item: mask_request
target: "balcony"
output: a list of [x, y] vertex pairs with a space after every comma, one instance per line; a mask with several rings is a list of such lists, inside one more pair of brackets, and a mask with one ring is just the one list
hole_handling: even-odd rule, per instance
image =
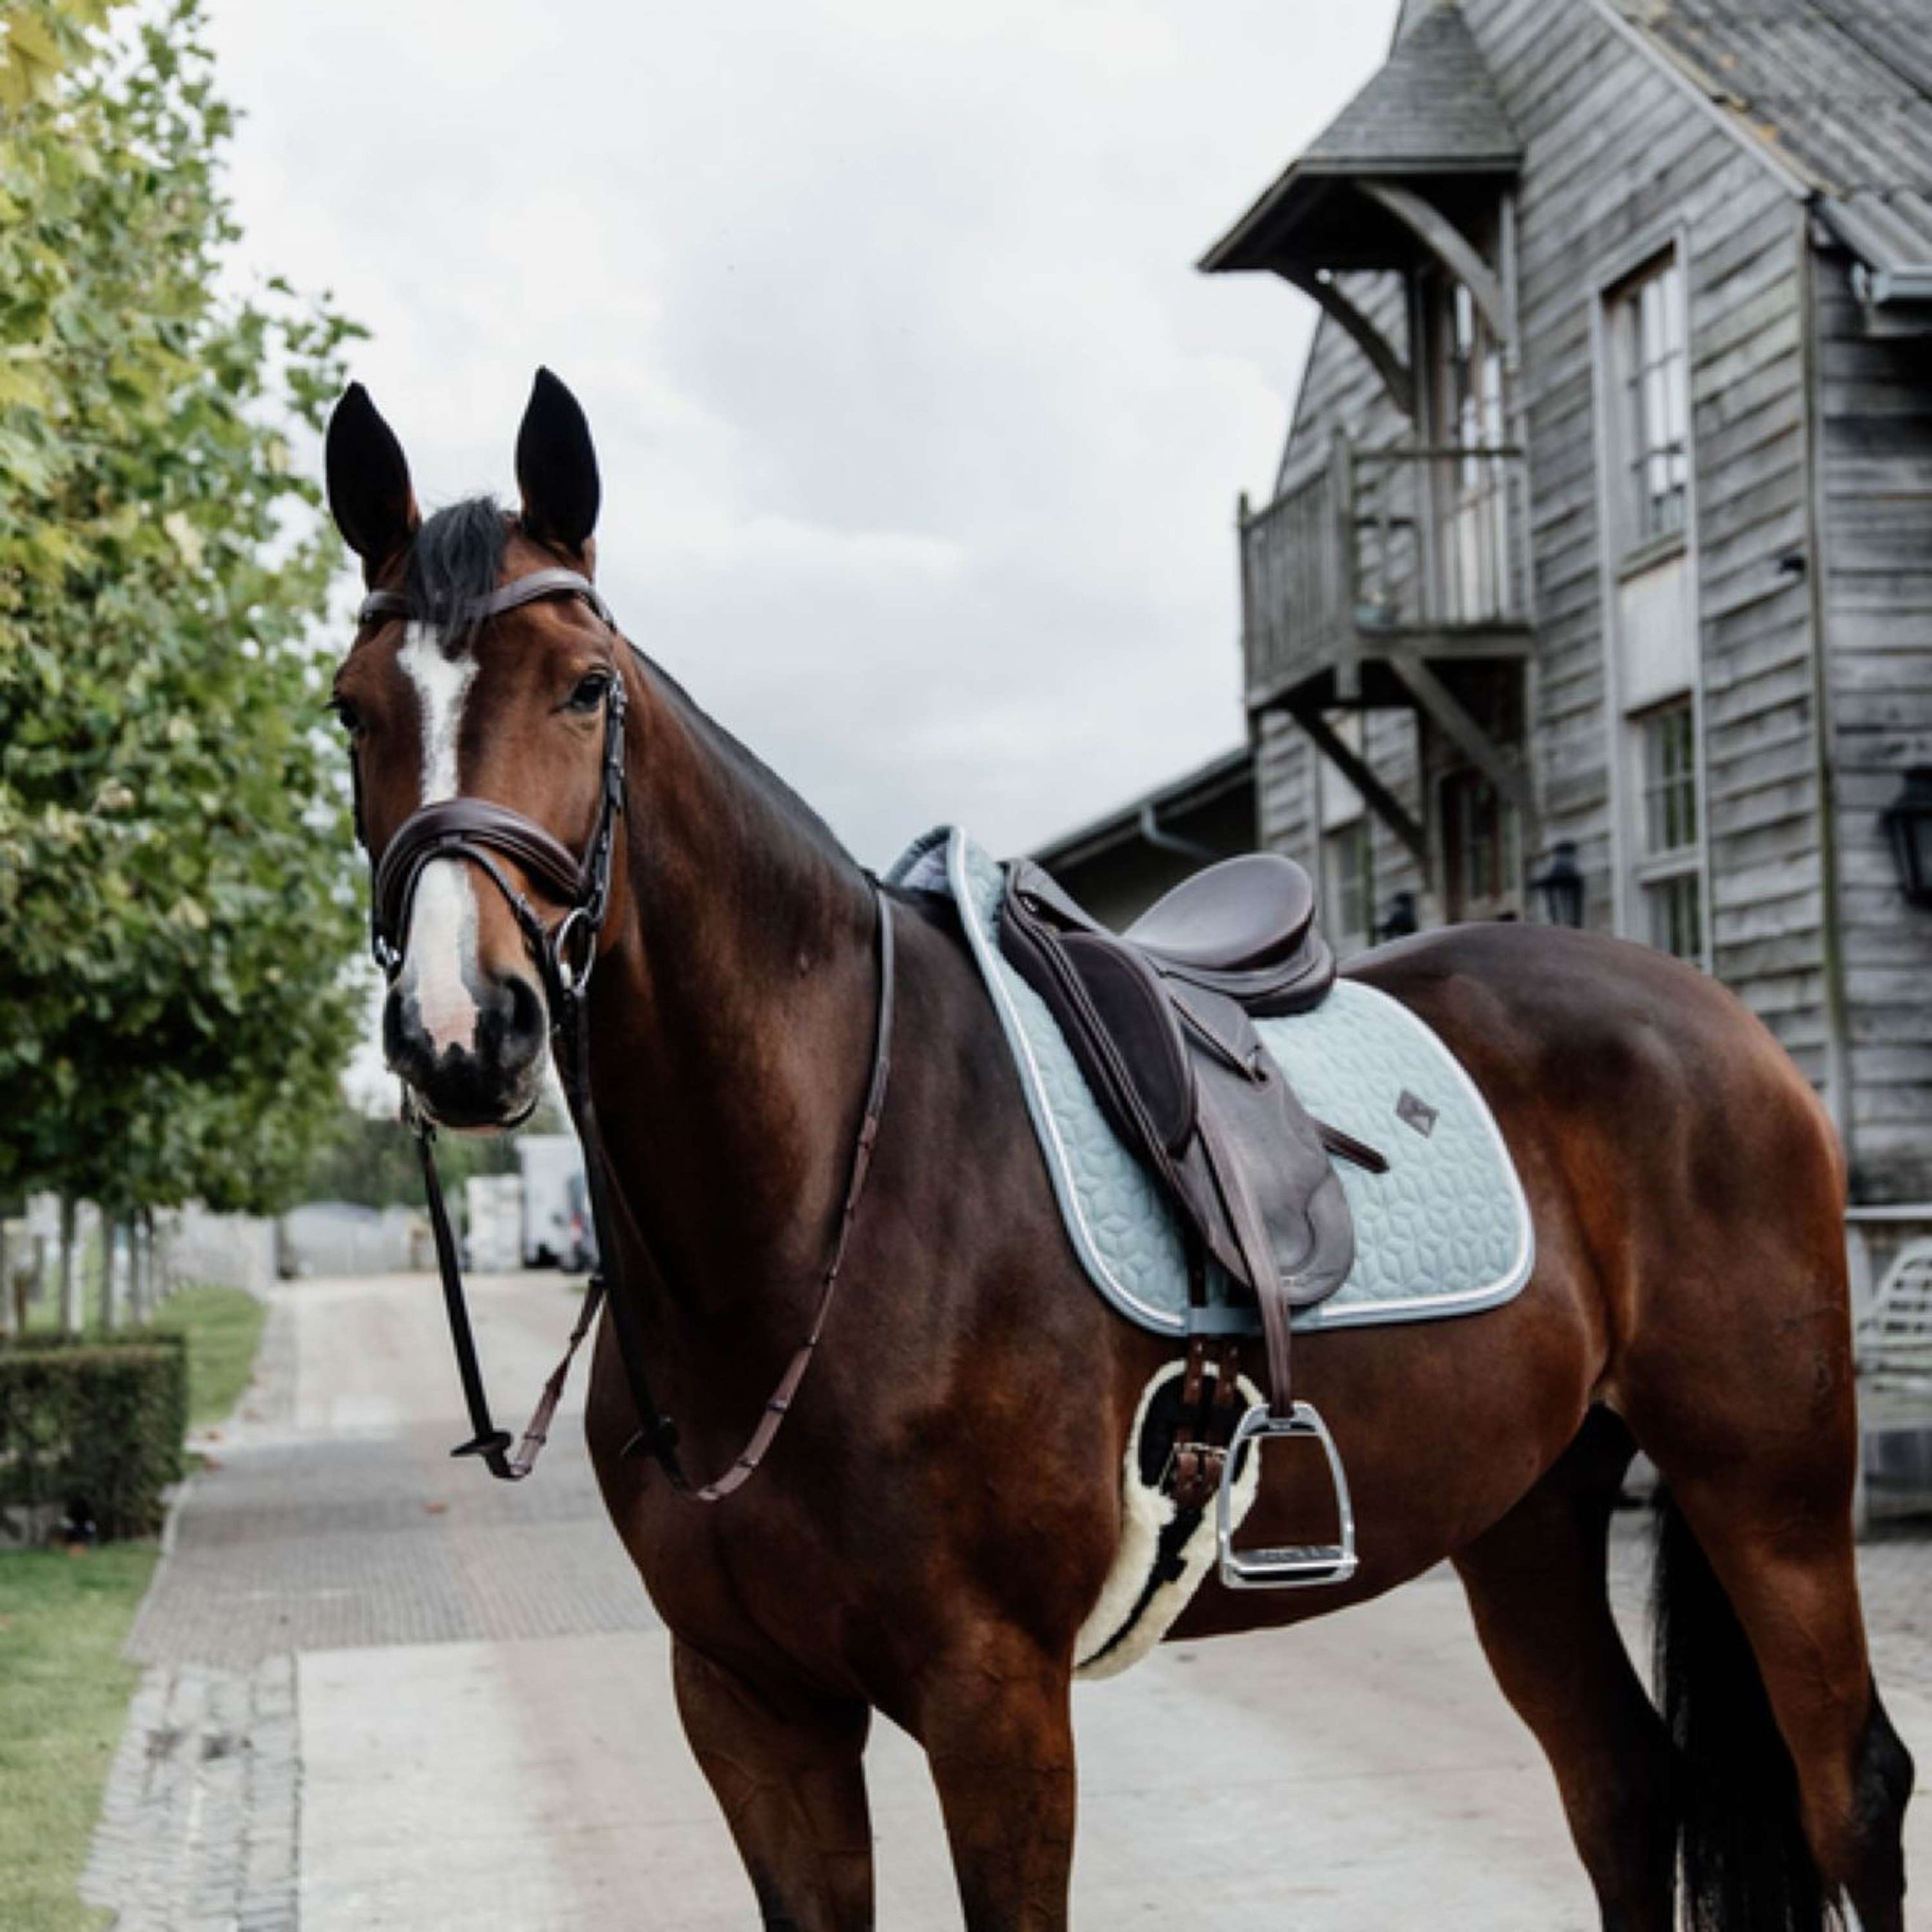
[[1251, 712], [1281, 705], [1298, 713], [1356, 704], [1414, 705], [1439, 682], [1428, 662], [1526, 657], [1530, 639], [1524, 542], [1527, 482], [1521, 452], [1511, 448], [1358, 449], [1336, 437], [1322, 466], [1240, 524], [1246, 690]]

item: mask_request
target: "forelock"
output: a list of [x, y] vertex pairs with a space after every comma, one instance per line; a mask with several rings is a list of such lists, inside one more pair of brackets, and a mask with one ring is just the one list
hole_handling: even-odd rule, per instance
[[412, 605], [435, 632], [442, 648], [452, 652], [466, 644], [478, 621], [483, 603], [496, 588], [502, 571], [508, 529], [508, 518], [494, 497], [478, 495], [438, 511], [423, 523], [412, 544], [406, 568], [405, 592]]

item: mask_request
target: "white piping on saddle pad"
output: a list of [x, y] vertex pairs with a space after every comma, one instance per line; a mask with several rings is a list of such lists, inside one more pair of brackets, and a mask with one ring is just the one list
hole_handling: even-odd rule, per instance
[[[1177, 1514], [1172, 1500], [1142, 1479], [1138, 1446], [1154, 1400], [1162, 1388], [1185, 1373], [1185, 1363], [1174, 1361], [1156, 1372], [1142, 1396], [1123, 1461], [1123, 1517], [1120, 1541], [1107, 1578], [1076, 1640], [1076, 1676], [1087, 1682], [1118, 1676], [1147, 1655], [1162, 1641], [1193, 1598], [1216, 1560], [1216, 1532], [1214, 1507], [1206, 1508], [1182, 1549], [1180, 1574], [1155, 1588], [1136, 1616], [1158, 1558], [1161, 1534]], [[1258, 1492], [1260, 1457], [1250, 1454], [1233, 1490], [1231, 1514], [1234, 1527], [1244, 1522]], [[1264, 1401], [1262, 1393], [1247, 1377], [1238, 1381], [1246, 1406]]]

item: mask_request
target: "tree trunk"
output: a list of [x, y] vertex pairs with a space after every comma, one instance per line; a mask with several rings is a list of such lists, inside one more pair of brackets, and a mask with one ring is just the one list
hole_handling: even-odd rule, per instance
[[14, 1270], [18, 1261], [9, 1246], [5, 1216], [0, 1214], [0, 1340], [10, 1336], [14, 1325]]
[[58, 1269], [59, 1321], [62, 1332], [70, 1336], [79, 1334], [82, 1324], [81, 1280], [76, 1252], [76, 1204], [70, 1196], [62, 1196], [60, 1205]]
[[129, 1315], [130, 1326], [146, 1327], [152, 1312], [150, 1288], [148, 1277], [146, 1210], [131, 1215], [128, 1225], [129, 1252]]
[[104, 1213], [101, 1222], [101, 1283], [99, 1307], [100, 1326], [104, 1333], [112, 1333], [120, 1326], [122, 1275], [118, 1265], [124, 1223]]

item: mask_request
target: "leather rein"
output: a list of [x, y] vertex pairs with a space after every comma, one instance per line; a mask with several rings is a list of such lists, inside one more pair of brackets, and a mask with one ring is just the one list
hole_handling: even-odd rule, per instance
[[[416, 888], [426, 866], [440, 859], [461, 859], [480, 870], [504, 896], [541, 976], [548, 1009], [551, 1054], [582, 1150], [598, 1260], [564, 1354], [544, 1386], [520, 1444], [494, 1421], [470, 1321], [459, 1256], [434, 1154], [435, 1127], [405, 1087], [402, 1112], [418, 1145], [448, 1321], [472, 1433], [452, 1455], [479, 1456], [494, 1478], [514, 1482], [530, 1475], [547, 1437], [574, 1358], [601, 1307], [607, 1306], [640, 1426], [623, 1454], [655, 1458], [675, 1492], [694, 1502], [714, 1504], [742, 1486], [760, 1467], [789, 1412], [823, 1337], [868, 1177], [889, 1082], [895, 982], [893, 929], [888, 899], [868, 873], [874, 907], [878, 1000], [871, 1072], [838, 1219], [830, 1238], [813, 1317], [744, 1448], [722, 1476], [698, 1487], [690, 1483], [678, 1458], [678, 1430], [650, 1394], [636, 1306], [624, 1290], [613, 1210], [616, 1197], [590, 1081], [588, 992], [607, 917], [617, 823], [626, 807], [626, 686], [619, 674], [608, 689], [598, 818], [581, 859], [532, 820], [490, 801], [461, 796], [421, 806], [372, 861], [371, 952], [392, 983], [400, 973]], [[578, 598], [622, 642], [602, 596], [581, 573], [557, 566], [532, 572], [499, 588], [461, 614], [466, 628], [541, 598]], [[400, 591], [374, 590], [359, 608], [358, 630], [393, 618], [427, 622], [431, 615]], [[563, 908], [561, 917], [549, 922], [503, 868], [504, 859], [517, 866], [543, 899]], [[358, 764], [352, 747], [357, 836], [368, 850]]]

